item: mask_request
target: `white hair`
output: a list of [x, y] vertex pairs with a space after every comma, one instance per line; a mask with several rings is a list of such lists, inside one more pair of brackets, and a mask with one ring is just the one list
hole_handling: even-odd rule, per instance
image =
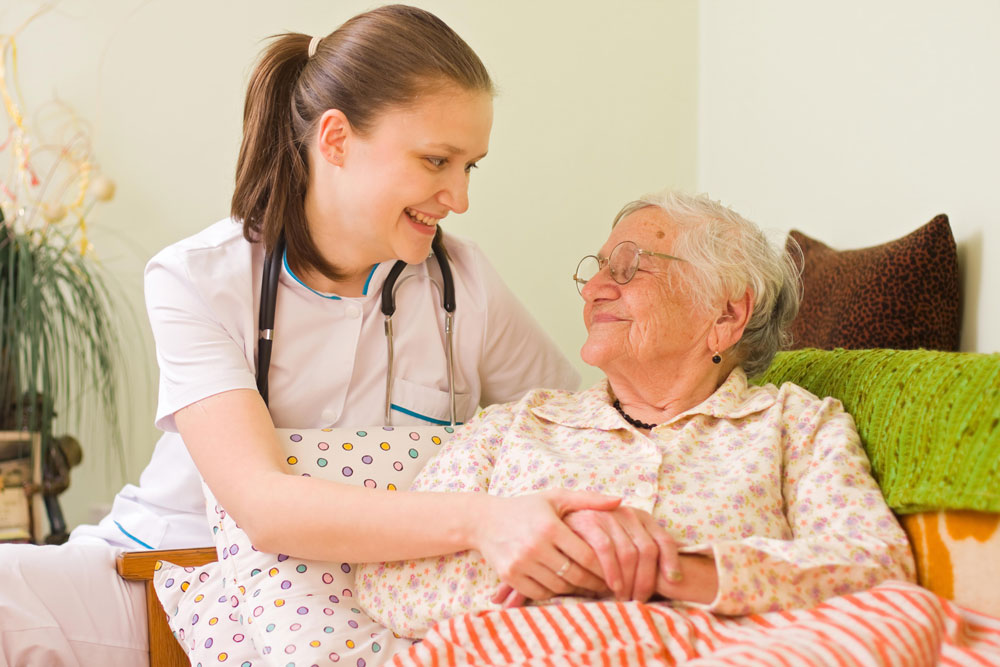
[[732, 354], [750, 378], [767, 369], [777, 351], [790, 343], [789, 327], [798, 312], [801, 290], [800, 273], [793, 255], [799, 251], [793, 241], [788, 250], [771, 242], [761, 228], [724, 205], [707, 197], [667, 190], [644, 196], [625, 205], [614, 219], [612, 228], [625, 216], [648, 207], [659, 208], [676, 227], [677, 235], [671, 254], [685, 259], [690, 268], [683, 272], [683, 287], [695, 303], [707, 308], [720, 298], [739, 300], [749, 289], [753, 302], [753, 311], [740, 340], [732, 349]]

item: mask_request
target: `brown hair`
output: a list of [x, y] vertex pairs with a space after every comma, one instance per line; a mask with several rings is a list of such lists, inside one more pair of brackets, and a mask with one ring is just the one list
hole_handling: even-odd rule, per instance
[[380, 113], [412, 104], [420, 94], [443, 84], [454, 84], [465, 90], [494, 93], [494, 86], [485, 67], [473, 50], [445, 23], [427, 11], [404, 5], [389, 5], [355, 16], [320, 41], [312, 58], [308, 54], [311, 37], [300, 33], [278, 34], [264, 50], [250, 78], [244, 107], [244, 132], [238, 160], [231, 212], [234, 218], [242, 221], [244, 236], [251, 242], [262, 242], [269, 253], [284, 232], [289, 262], [293, 267], [314, 268], [332, 280], [343, 278], [339, 271], [321, 256], [310, 235], [303, 206], [308, 178], [308, 144], [320, 117], [327, 109], [340, 109], [358, 133], [370, 131]]

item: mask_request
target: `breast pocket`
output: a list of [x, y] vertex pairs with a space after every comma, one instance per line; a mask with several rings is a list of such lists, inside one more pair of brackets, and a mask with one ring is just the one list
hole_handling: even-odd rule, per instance
[[[449, 392], [426, 386], [397, 377], [394, 381], [391, 402], [393, 424], [449, 424], [451, 419], [451, 401]], [[455, 393], [456, 421], [462, 423], [468, 420], [474, 413], [477, 406], [472, 395], [465, 393]]]

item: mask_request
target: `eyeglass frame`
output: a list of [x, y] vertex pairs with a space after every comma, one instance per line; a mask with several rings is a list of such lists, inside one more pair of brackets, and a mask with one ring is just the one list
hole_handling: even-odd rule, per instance
[[[610, 264], [611, 256], [622, 246], [626, 244], [633, 244], [636, 248], [636, 259], [635, 268], [630, 275], [623, 281], [619, 280], [612, 271], [611, 277], [618, 285], [624, 285], [630, 282], [638, 272], [638, 258], [643, 255], [686, 262], [688, 260], [671, 255], [642, 249], [638, 244], [633, 241], [627, 239], [618, 243], [611, 251], [608, 256], [603, 258], [599, 255], [594, 254], [586, 255], [579, 261], [575, 272], [572, 277], [577, 286], [578, 292], [582, 293], [583, 287], [599, 273], [606, 266]], [[579, 278], [579, 270], [584, 261], [591, 257], [598, 262], [598, 271], [589, 279], [585, 281]]]

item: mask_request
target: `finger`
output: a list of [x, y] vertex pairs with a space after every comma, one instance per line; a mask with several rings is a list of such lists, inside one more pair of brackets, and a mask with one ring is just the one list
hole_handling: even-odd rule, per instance
[[653, 595], [657, 586], [659, 546], [650, 533], [647, 524], [641, 517], [648, 516], [645, 512], [626, 511], [627, 509], [618, 513], [625, 531], [630, 537], [635, 547], [637, 556], [633, 573], [633, 589], [625, 591], [628, 598], [645, 602]]
[[[509, 584], [514, 588], [516, 592], [528, 599], [533, 600], [546, 600], [554, 596], [555, 592], [546, 587], [533, 576], [518, 575], [512, 578]], [[544, 570], [551, 572], [548, 568], [541, 566], [538, 571]]]
[[[606, 572], [596, 553], [589, 541], [585, 536], [577, 534], [574, 529], [564, 525], [554, 536], [553, 542], [558, 551], [568, 557], [584, 571], [589, 573], [599, 581], [606, 581]], [[584, 577], [583, 572], [577, 571], [577, 576]], [[588, 525], [595, 525], [592, 520]], [[558, 565], [554, 569], [558, 570]]]
[[[595, 593], [606, 591], [607, 587], [603, 580], [590, 572], [585, 568], [574, 562], [568, 557], [560, 552], [561, 563], [558, 568], [551, 568], [559, 581], [549, 587], [556, 591], [561, 595], [576, 594], [581, 589]], [[548, 584], [549, 579], [542, 582]]]
[[680, 582], [683, 578], [680, 557], [676, 543], [672, 538], [652, 516], [643, 515], [643, 521], [649, 534], [658, 546], [659, 573], [669, 582], [675, 584]]
[[511, 594], [516, 592], [508, 583], [501, 583], [494, 594], [490, 599], [491, 602], [498, 604], [502, 604]]
[[[582, 589], [594, 593], [602, 593], [607, 591], [608, 587], [602, 577], [594, 575], [592, 572], [576, 563], [572, 563], [562, 578], [572, 589]], [[567, 594], [571, 591], [566, 591], [561, 594]]]
[[[616, 521], [607, 513], [596, 513], [587, 517], [588, 521], [574, 524], [574, 529], [592, 552], [597, 560], [600, 567], [600, 573], [607, 587], [617, 595], [622, 590], [623, 582], [622, 570], [618, 560], [617, 550], [610, 532], [613, 526], [620, 531]], [[575, 554], [570, 549], [565, 551], [568, 555], [572, 555], [576, 559]]]
[[522, 607], [527, 600], [527, 598], [516, 591], [512, 589], [507, 598], [503, 600], [502, 605], [503, 608]]
[[622, 600], [628, 599], [634, 586], [635, 570], [638, 557], [638, 551], [631, 537], [625, 530], [619, 520], [619, 516], [615, 515], [609, 515], [606, 528], [611, 543], [620, 578], [618, 587], [611, 586], [617, 599]]
[[588, 491], [570, 491], [560, 490], [549, 491], [555, 512], [561, 517], [570, 512], [581, 510], [600, 510], [604, 511], [616, 509], [621, 504], [621, 498]]

